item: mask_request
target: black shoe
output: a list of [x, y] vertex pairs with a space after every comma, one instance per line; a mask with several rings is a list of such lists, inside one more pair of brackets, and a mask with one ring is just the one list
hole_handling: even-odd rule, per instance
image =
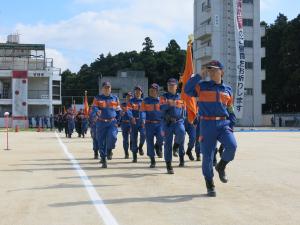
[[94, 159], [98, 159], [98, 153], [96, 152], [94, 152]]
[[153, 157], [152, 156], [151, 161], [150, 168], [155, 168], [156, 164], [155, 158]]
[[185, 162], [184, 161], [184, 156], [180, 156], [179, 168], [180, 167], [184, 167]]
[[192, 153], [192, 149], [188, 148], [186, 152], [186, 155], [189, 157], [190, 161], [194, 161], [194, 158]]
[[206, 180], [205, 179], [206, 183], [207, 191], [207, 195], [210, 197], [216, 197], [215, 185], [214, 184], [213, 180], [210, 181]]
[[162, 147], [157, 144], [155, 144], [154, 149], [155, 147], [156, 154], [158, 158], [162, 158]]
[[103, 158], [101, 159], [102, 163], [102, 167], [101, 165], [102, 168], [107, 168], [107, 163], [105, 158]]
[[158, 153], [158, 158], [163, 158], [162, 147], [160, 147], [159, 154]]
[[125, 153], [125, 159], [129, 159], [129, 155], [128, 151], [126, 152]]
[[167, 173], [170, 174], [174, 174], [174, 172], [171, 162], [166, 162]]
[[173, 148], [173, 155], [174, 157], [178, 157], [178, 153], [179, 147], [180, 145], [176, 143], [174, 143]]
[[144, 147], [140, 145], [138, 149], [140, 157], [141, 156], [145, 155], [144, 154], [143, 148], [141, 147]]
[[111, 149], [109, 152], [108, 150], [108, 154], [107, 158], [108, 160], [112, 160], [113, 153]]
[[219, 175], [219, 177], [221, 181], [221, 182], [226, 183], [228, 182], [228, 179], [225, 172], [225, 168], [227, 164], [228, 163], [222, 160], [215, 166], [215, 168]]
[[133, 153], [133, 158], [132, 162], [135, 163], [137, 163], [137, 153]]
[[201, 161], [201, 157], [200, 154], [197, 153], [196, 156], [196, 161]]

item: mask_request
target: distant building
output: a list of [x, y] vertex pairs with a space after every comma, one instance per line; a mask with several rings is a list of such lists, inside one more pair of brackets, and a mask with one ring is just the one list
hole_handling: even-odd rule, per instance
[[[200, 72], [201, 66], [213, 59], [219, 60], [224, 63], [225, 69], [225, 82], [231, 85], [235, 89], [237, 77], [236, 66], [236, 53], [235, 36], [234, 13], [234, 6], [235, 0], [194, 0], [194, 34], [195, 38], [194, 47], [194, 55], [196, 72]], [[260, 25], [260, 0], [243, 0], [242, 8], [245, 42], [246, 73], [245, 80], [245, 93], [243, 118], [239, 120], [239, 125], [250, 126], [261, 126], [263, 123], [262, 106], [265, 102], [265, 96], [262, 92], [262, 82], [265, 78], [265, 71], [261, 69], [261, 60], [265, 55], [265, 49], [261, 47], [261, 37], [265, 35], [265, 27]]]
[[127, 71], [123, 70], [125, 71], [118, 71], [116, 76], [105, 76], [99, 79], [99, 92], [101, 92], [102, 83], [105, 81], [109, 81], [111, 83], [112, 87], [112, 93], [117, 96], [121, 99], [123, 98], [123, 94], [130, 91], [133, 92], [134, 87], [138, 85], [142, 87], [144, 93], [144, 97], [148, 95], [148, 79], [145, 75], [145, 71]]
[[12, 121], [10, 121], [12, 126], [26, 127], [28, 124], [28, 117], [43, 116], [49, 116], [54, 113], [54, 108], [61, 106], [61, 82], [60, 69], [53, 67], [53, 59], [47, 58], [46, 56], [44, 44], [19, 44], [19, 35], [9, 35], [6, 43], [0, 43], [0, 126], [4, 126], [3, 114], [6, 112], [10, 112]]

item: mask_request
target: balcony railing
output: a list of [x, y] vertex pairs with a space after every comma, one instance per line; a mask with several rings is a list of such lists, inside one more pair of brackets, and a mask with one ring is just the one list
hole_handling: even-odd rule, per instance
[[210, 24], [204, 24], [197, 28], [195, 38], [198, 39], [202, 39], [212, 34], [212, 25]]
[[28, 99], [49, 99], [49, 90], [28, 90]]

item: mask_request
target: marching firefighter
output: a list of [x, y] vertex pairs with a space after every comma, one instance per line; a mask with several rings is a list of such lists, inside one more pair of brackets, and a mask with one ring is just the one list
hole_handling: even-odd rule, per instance
[[95, 96], [93, 103], [93, 107], [92, 109], [93, 113], [97, 118], [96, 127], [96, 131], [97, 139], [99, 147], [102, 166], [102, 168], [107, 168], [107, 163], [106, 159], [111, 160], [112, 158], [112, 151], [115, 147], [117, 139], [118, 127], [118, 115], [120, 108], [119, 98], [111, 94], [111, 86], [110, 82], [103, 82], [102, 87], [102, 94]]
[[205, 178], [208, 196], [216, 197], [215, 187], [213, 179], [214, 174], [213, 171], [213, 162], [217, 140], [224, 146], [224, 151], [221, 159], [215, 168], [219, 175], [220, 181], [227, 184], [228, 180], [225, 171], [226, 165], [234, 159], [237, 146], [236, 140], [233, 133], [233, 128], [236, 120], [233, 105], [233, 95], [231, 87], [223, 83], [224, 69], [223, 65], [219, 61], [213, 60], [207, 64], [206, 69], [203, 68], [201, 74], [203, 77], [207, 72], [211, 80], [209, 81], [201, 81], [201, 76], [198, 74], [192, 77], [185, 86], [185, 92], [190, 96], [198, 97], [198, 101], [200, 121], [201, 145], [201, 150], [203, 155], [202, 170]]
[[[145, 112], [145, 121], [146, 135], [147, 151], [147, 155], [149, 156], [151, 161], [150, 168], [155, 168], [156, 164], [155, 157], [155, 153], [154, 148], [156, 151], [156, 153], [158, 157], [162, 157], [162, 148], [163, 142], [162, 131], [161, 120], [160, 101], [158, 96], [159, 92], [159, 86], [155, 83], [150, 86], [149, 93], [149, 97], [145, 98], [143, 102], [142, 103], [141, 110]], [[156, 142], [154, 145], [154, 137], [156, 137]]]
[[[134, 97], [130, 100], [129, 105], [131, 109], [132, 113], [131, 126], [131, 141], [132, 147], [131, 145], [131, 150], [133, 154], [133, 161], [131, 162], [136, 163], [137, 161], [137, 155], [138, 151], [141, 156], [144, 155], [143, 147], [145, 140], [145, 113], [140, 110], [143, 99], [143, 94], [142, 89], [139, 85], [134, 88]], [[139, 145], [138, 143], [138, 132], [140, 135]]]
[[130, 120], [133, 118], [131, 110], [129, 106], [130, 98], [131, 100], [132, 96], [131, 92], [129, 92], [125, 94], [124, 93], [123, 98], [125, 98], [125, 102], [124, 102], [121, 104], [120, 121], [121, 128], [122, 132], [123, 142], [123, 146], [125, 155], [125, 159], [129, 159], [130, 134], [131, 130]]
[[75, 119], [75, 124], [76, 132], [78, 133], [78, 137], [81, 137], [82, 135], [82, 121], [83, 109], [79, 109], [81, 110], [76, 114]]
[[184, 167], [184, 154], [185, 156], [184, 148], [185, 130], [184, 126], [185, 110], [185, 106], [184, 101], [180, 99], [180, 95], [177, 92], [178, 85], [178, 81], [174, 78], [170, 78], [167, 83], [168, 87], [168, 92], [164, 94], [164, 95], [160, 97], [160, 108], [162, 112], [163, 123], [164, 143], [164, 155], [168, 174], [175, 174], [172, 165], [172, 149], [173, 135], [175, 135], [173, 150], [173, 152], [178, 152], [179, 149], [179, 154], [180, 160], [179, 167]]
[[72, 108], [69, 108], [67, 112], [65, 117], [66, 123], [65, 130], [66, 128], [66, 136], [69, 138], [71, 138], [75, 127], [74, 115], [73, 110]]

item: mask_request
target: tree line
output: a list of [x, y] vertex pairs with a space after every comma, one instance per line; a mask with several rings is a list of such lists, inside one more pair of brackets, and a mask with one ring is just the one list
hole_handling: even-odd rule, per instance
[[[266, 27], [266, 35], [262, 39], [262, 44], [266, 49], [266, 56], [262, 61], [263, 68], [266, 69], [266, 79], [263, 83], [263, 91], [266, 95], [266, 102], [263, 106], [263, 113], [277, 113], [300, 112], [300, 15], [296, 18], [289, 21], [285, 15], [279, 14], [273, 25], [262, 22]], [[172, 76], [178, 78], [180, 73], [184, 70], [186, 50], [181, 48], [175, 40], [171, 40], [163, 51], [154, 51], [154, 44], [150, 38], [147, 36], [142, 44], [143, 48], [141, 52], [134, 51], [126, 52], [121, 52], [115, 55], [110, 53], [106, 55], [102, 54], [93, 62], [89, 65], [83, 64], [77, 74], [67, 70], [62, 73], [62, 96], [82, 96], [85, 90], [88, 90], [88, 96], [95, 96], [98, 92], [98, 77], [103, 76], [115, 76], [118, 70], [144, 70], [150, 82], [155, 82], [165, 87], [167, 79]], [[63, 101], [63, 104], [70, 104], [69, 100]]]

